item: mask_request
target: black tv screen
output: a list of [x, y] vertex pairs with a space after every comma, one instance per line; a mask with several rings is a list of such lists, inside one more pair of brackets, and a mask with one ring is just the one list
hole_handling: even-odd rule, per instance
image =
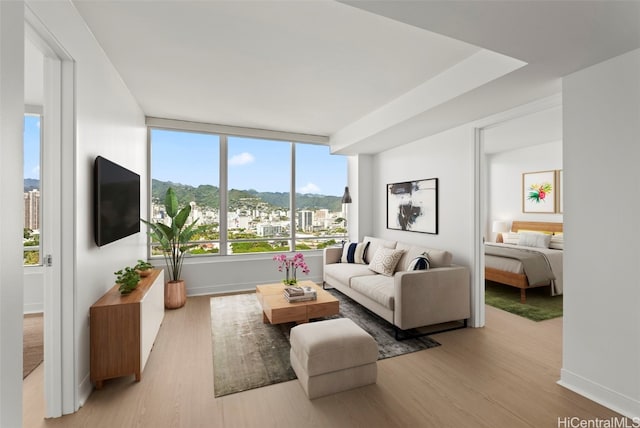
[[105, 158], [97, 156], [94, 163], [94, 231], [95, 241], [98, 246], [102, 246], [138, 232], [140, 231], [140, 176], [133, 172]]

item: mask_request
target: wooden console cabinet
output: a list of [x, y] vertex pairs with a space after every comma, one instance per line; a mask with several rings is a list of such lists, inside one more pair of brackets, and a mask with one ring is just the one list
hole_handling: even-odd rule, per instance
[[102, 388], [104, 380], [133, 374], [136, 381], [140, 381], [142, 372], [145, 366], [164, 316], [164, 270], [154, 269], [150, 275], [143, 278], [137, 288], [129, 295], [120, 295], [117, 284], [98, 300], [90, 309], [90, 377], [97, 389]]

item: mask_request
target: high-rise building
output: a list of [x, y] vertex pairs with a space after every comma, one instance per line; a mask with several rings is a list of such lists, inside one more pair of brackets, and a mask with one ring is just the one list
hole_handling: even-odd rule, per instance
[[298, 229], [305, 231], [313, 231], [313, 212], [308, 210], [302, 210], [298, 212]]
[[40, 193], [38, 189], [35, 189], [24, 193], [24, 227], [33, 230], [40, 230]]

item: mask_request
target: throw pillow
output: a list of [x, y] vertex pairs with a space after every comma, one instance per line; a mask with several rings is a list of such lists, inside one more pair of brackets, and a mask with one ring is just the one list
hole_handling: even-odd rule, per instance
[[428, 270], [430, 267], [430, 261], [428, 257], [424, 252], [423, 255], [417, 257], [412, 260], [407, 267], [408, 272], [409, 271], [414, 270]]
[[563, 250], [564, 246], [563, 234], [559, 233], [561, 234], [554, 234], [551, 239], [549, 246], [549, 248]]
[[540, 233], [519, 233], [520, 238], [519, 239], [518, 245], [523, 246], [544, 248], [548, 248], [552, 235]]
[[369, 269], [386, 276], [393, 276], [395, 268], [403, 254], [405, 250], [399, 250], [387, 248], [379, 248], [374, 255], [369, 265]]
[[342, 263], [347, 263], [366, 264], [365, 260], [367, 251], [370, 243], [368, 242], [364, 243], [350, 242], [343, 247], [343, 250], [341, 260]]

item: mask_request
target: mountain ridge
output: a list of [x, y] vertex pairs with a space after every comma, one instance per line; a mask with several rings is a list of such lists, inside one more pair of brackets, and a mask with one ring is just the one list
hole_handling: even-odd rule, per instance
[[[219, 187], [210, 185], [200, 185], [196, 187], [189, 185], [152, 179], [152, 198], [162, 202], [167, 189], [172, 186], [181, 205], [187, 204], [193, 201], [199, 206], [219, 209]], [[259, 192], [254, 189], [243, 190], [229, 189], [229, 208], [234, 209], [246, 204], [248, 200], [254, 199], [256, 204], [264, 203], [273, 208], [289, 209], [289, 192]], [[321, 209], [326, 208], [332, 211], [341, 211], [341, 197], [326, 195], [296, 193], [297, 209]]]

